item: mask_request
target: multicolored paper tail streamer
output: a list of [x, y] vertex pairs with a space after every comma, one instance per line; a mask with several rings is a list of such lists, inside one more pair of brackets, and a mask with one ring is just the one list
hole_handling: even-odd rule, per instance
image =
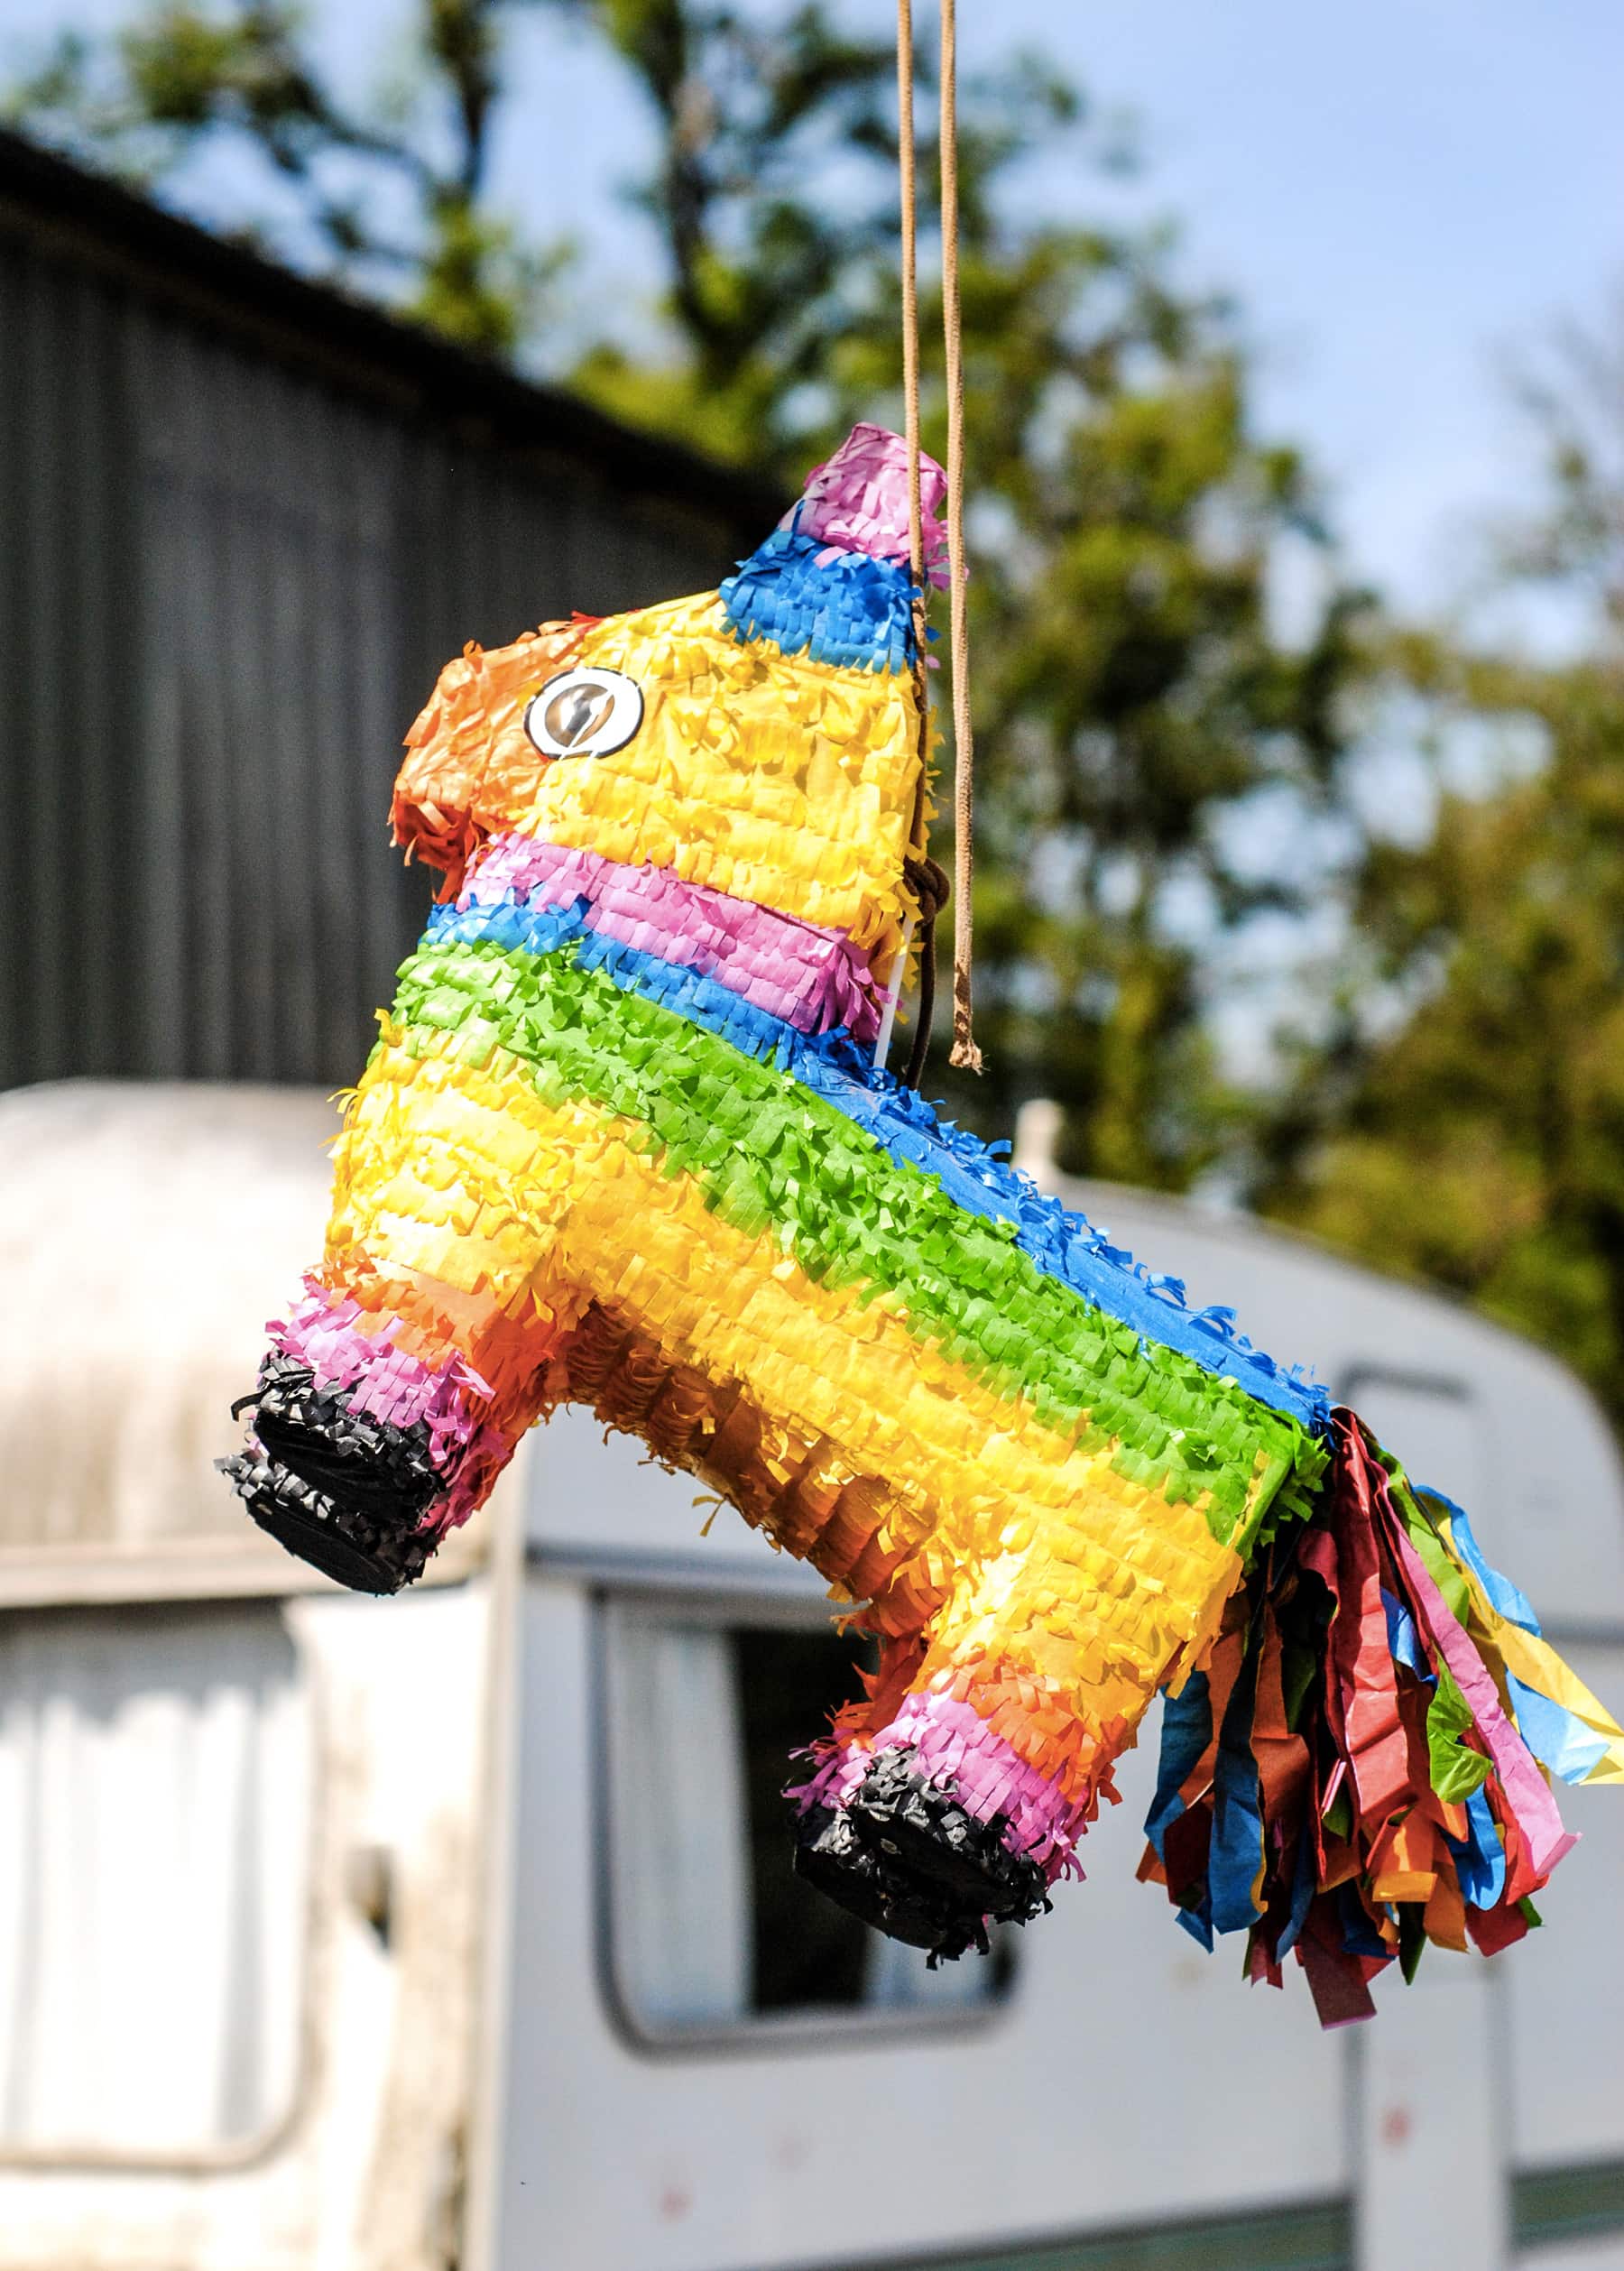
[[[801, 1868], [883, 1930], [952, 1956], [1045, 1906], [1158, 1690], [1169, 1700], [1151, 1863], [1199, 1935], [1247, 1927], [1260, 1977], [1296, 1949], [1328, 2018], [1362, 2009], [1368, 1972], [1431, 1936], [1503, 1945], [1564, 1844], [1542, 1772], [1618, 1778], [1620, 1734], [1541, 1640], [1518, 1596], [1482, 1564], [1459, 1510], [1410, 1487], [1324, 1396], [1051, 1200], [873, 1063], [882, 1011], [908, 958], [925, 754], [903, 445], [860, 426], [785, 522], [718, 591], [601, 621], [580, 616], [449, 665], [411, 733], [392, 808], [398, 839], [446, 881], [344, 1123], [325, 1261], [271, 1337], [247, 1446], [228, 1470], [256, 1521], [347, 1584], [395, 1591], [482, 1501], [529, 1425], [572, 1400], [720, 1491], [781, 1547], [815, 1564], [879, 1643], [879, 1670], [814, 1750], [793, 1793]], [[940, 575], [942, 474], [925, 462], [923, 561]]]
[[1278, 1534], [1230, 1602], [1210, 1658], [1167, 1703], [1158, 1783], [1140, 1877], [1167, 1884], [1186, 1927], [1211, 1949], [1215, 1933], [1247, 1932], [1250, 1976], [1280, 1984], [1282, 1958], [1295, 1950], [1327, 2026], [1370, 2015], [1368, 1980], [1396, 1955], [1411, 1978], [1426, 1941], [1495, 1953], [1539, 1921], [1531, 1900], [1574, 1840], [1564, 1832], [1542, 1768], [1567, 1781], [1624, 1781], [1624, 1740], [1610, 1718], [1545, 1641], [1524, 1597], [1482, 1559], [1464, 1512], [1437, 1493], [1416, 1489], [1349, 1412], [1336, 1413], [1332, 1474], [1307, 1522]]

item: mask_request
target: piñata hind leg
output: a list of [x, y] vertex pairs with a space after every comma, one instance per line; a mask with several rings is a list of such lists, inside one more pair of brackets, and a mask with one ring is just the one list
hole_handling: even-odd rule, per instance
[[534, 1140], [502, 1078], [410, 1042], [404, 1029], [387, 1024], [337, 1144], [336, 1195], [324, 1261], [287, 1317], [275, 1324], [254, 1399], [254, 1436], [227, 1470], [255, 1520], [303, 1557], [355, 1589], [390, 1592], [418, 1576], [442, 1537], [481, 1504], [548, 1397], [548, 1368], [575, 1317], [549, 1275], [557, 1241], [556, 1208], [533, 1185]]
[[[881, 1668], [865, 1698], [841, 1714], [830, 1738], [814, 1749], [812, 1774], [794, 1789], [801, 1870], [889, 1932], [951, 1956], [986, 1943], [986, 1921], [1027, 1921], [1045, 1906], [1053, 1882], [1077, 1870], [1074, 1852], [1103, 1796], [1115, 1800], [1111, 1771], [1169, 1669], [1201, 1654], [1242, 1575], [1239, 1555], [1214, 1537], [1204, 1513], [1099, 1462], [1089, 1489], [1050, 1509], [1030, 1539], [983, 1512], [953, 1519], [874, 1598], [862, 1620], [883, 1636]], [[952, 1539], [967, 1524], [977, 1542], [968, 1553]]]
[[1494, 1953], [1539, 1921], [1531, 1900], [1570, 1845], [1542, 1768], [1569, 1780], [1624, 1778], [1624, 1735], [1543, 1639], [1523, 1597], [1484, 1562], [1460, 1509], [1413, 1485], [1349, 1412], [1337, 1413], [1333, 1468], [1309, 1522], [1280, 1531], [1231, 1603], [1209, 1659], [1167, 1703], [1159, 1777], [1140, 1876], [1166, 1883], [1186, 1925], [1210, 1948], [1216, 1934], [1247, 1932], [1250, 1976], [1280, 1985], [1282, 1960], [1295, 1950], [1326, 2026], [1370, 2015], [1369, 1981], [1395, 1956], [1411, 1977], [1426, 1941]]

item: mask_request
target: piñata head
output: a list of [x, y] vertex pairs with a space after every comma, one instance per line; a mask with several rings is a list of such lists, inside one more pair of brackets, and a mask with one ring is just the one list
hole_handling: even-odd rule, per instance
[[[555, 623], [494, 654], [471, 648], [443, 673], [431, 704], [413, 727], [392, 809], [398, 841], [447, 872], [454, 886], [496, 845], [540, 847], [640, 876], [655, 872], [705, 895], [724, 924], [744, 906], [844, 939], [845, 964], [872, 985], [888, 974], [913, 906], [903, 867], [916, 827], [921, 758], [905, 487], [900, 487], [894, 438], [860, 427], [788, 519], [718, 591], [606, 618]], [[815, 955], [787, 929], [780, 958], [789, 973]]]
[[[1619, 1732], [1533, 1632], [1509, 1618], [1457, 1511], [1416, 1492], [1324, 1395], [1237, 1337], [1227, 1312], [1199, 1313], [873, 1065], [873, 1044], [915, 914], [926, 739], [901, 444], [865, 426], [814, 476], [799, 506], [719, 591], [600, 621], [580, 618], [449, 665], [411, 735], [393, 807], [398, 838], [447, 877], [340, 1134], [328, 1251], [263, 1362], [250, 1444], [229, 1470], [255, 1519], [333, 1576], [392, 1592], [481, 1501], [531, 1421], [572, 1400], [715, 1487], [780, 1546], [817, 1566], [880, 1644], [877, 1676], [820, 1741], [793, 1796], [801, 1869], [886, 1932], [952, 1956], [1043, 1907], [1158, 1689], [1170, 1693], [1149, 1861], [1199, 1934], [1244, 1926], [1263, 1975], [1295, 1945], [1327, 2017], [1349, 2015], [1406, 1933], [1499, 1945], [1564, 1842], [1528, 1742], [1581, 1760], [1590, 1774], [1621, 1768]], [[940, 470], [925, 463], [926, 562], [938, 566]]]

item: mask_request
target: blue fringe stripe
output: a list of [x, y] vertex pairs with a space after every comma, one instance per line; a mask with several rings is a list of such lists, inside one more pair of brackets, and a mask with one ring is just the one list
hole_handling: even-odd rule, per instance
[[915, 652], [911, 586], [905, 570], [862, 553], [833, 548], [810, 536], [779, 529], [719, 588], [729, 625], [740, 640], [767, 642], [787, 656], [807, 653], [815, 661], [847, 668], [897, 671], [910, 669]]

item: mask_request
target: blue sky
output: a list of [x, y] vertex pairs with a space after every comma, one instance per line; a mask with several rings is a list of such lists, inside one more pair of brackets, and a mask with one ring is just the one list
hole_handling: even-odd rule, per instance
[[[1453, 595], [1476, 521], [1524, 493], [1527, 442], [1503, 390], [1503, 362], [1564, 314], [1597, 317], [1624, 274], [1624, 157], [1617, 101], [1624, 78], [1624, 11], [1595, 0], [1366, 0], [1355, 9], [1260, 0], [1120, 0], [1067, 11], [1066, 51], [1087, 56], [1095, 83], [1136, 103], [1146, 123], [1157, 185], [1186, 223], [1190, 269], [1239, 290], [1261, 352], [1260, 404], [1268, 420], [1307, 439], [1333, 486], [1339, 521], [1358, 559], [1412, 603]], [[1042, 16], [1033, 0], [1000, 0], [1009, 26], [1036, 32]]]
[[[1356, 9], [1252, 0], [970, 0], [961, 36], [968, 66], [1026, 42], [1087, 85], [1102, 106], [1135, 115], [1148, 163], [1138, 185], [1113, 192], [1057, 162], [1033, 174], [1023, 193], [1057, 211], [1112, 203], [1178, 219], [1189, 281], [1234, 291], [1257, 351], [1260, 424], [1305, 444], [1324, 480], [1352, 562], [1410, 607], [1443, 608], [1463, 590], [1484, 523], [1529, 494], [1531, 448], [1506, 392], [1505, 364], [1564, 316], [1598, 318], [1624, 281], [1624, 142], [1617, 119], [1624, 73], [1624, 8], [1608, 0], [1368, 0]], [[647, 147], [639, 106], [592, 42], [545, 13], [518, 23], [512, 46], [517, 91], [498, 161], [498, 195], [544, 231], [570, 231], [606, 258], [634, 291], [655, 273], [651, 245], [614, 195]], [[313, 0], [329, 55], [351, 85], [376, 83], [404, 20], [400, 0]], [[14, 67], [23, 48], [60, 23], [108, 23], [125, 0], [0, 0], [0, 59]], [[244, 185], [226, 169], [196, 191], [228, 208]], [[890, 0], [847, 0], [848, 15], [890, 28]]]

